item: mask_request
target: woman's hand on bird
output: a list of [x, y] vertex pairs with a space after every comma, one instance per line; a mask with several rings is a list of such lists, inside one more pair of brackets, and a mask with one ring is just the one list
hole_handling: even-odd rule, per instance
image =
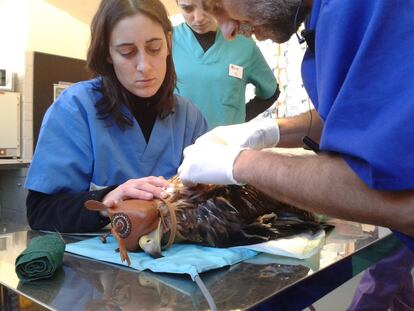
[[132, 199], [150, 200], [154, 198], [159, 198], [164, 199], [169, 196], [165, 189], [169, 186], [169, 182], [162, 177], [148, 176], [150, 177], [146, 177], [137, 179], [131, 179], [120, 185], [105, 196], [102, 202], [109, 207], [113, 206], [114, 204], [123, 200]]

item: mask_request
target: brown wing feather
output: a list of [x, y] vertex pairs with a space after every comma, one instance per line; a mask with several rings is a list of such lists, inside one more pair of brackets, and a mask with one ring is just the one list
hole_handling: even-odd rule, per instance
[[315, 232], [323, 227], [316, 222], [313, 214], [274, 200], [250, 186], [199, 186], [195, 188], [187, 188], [183, 186], [176, 179], [176, 193], [169, 199], [174, 205], [176, 211], [178, 240], [216, 247], [225, 247], [258, 243], [269, 240], [294, 235], [305, 231]]

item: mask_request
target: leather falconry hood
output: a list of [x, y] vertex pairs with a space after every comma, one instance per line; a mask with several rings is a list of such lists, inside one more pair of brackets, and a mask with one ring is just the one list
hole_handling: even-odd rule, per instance
[[[135, 252], [141, 249], [139, 245], [139, 238], [155, 230], [159, 225], [159, 212], [156, 201], [149, 201], [132, 199], [119, 202], [110, 207], [107, 206], [101, 202], [93, 200], [89, 200], [85, 202], [85, 206], [88, 210], [106, 212], [111, 221], [111, 233], [116, 239], [118, 243], [122, 262], [127, 261], [128, 265], [130, 265], [130, 260], [127, 251]], [[102, 238], [105, 240], [106, 236]]]

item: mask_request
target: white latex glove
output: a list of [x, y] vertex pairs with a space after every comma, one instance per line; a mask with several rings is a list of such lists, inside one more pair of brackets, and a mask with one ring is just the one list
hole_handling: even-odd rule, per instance
[[265, 118], [266, 119], [255, 120], [245, 123], [233, 125], [217, 127], [201, 136], [196, 140], [195, 144], [219, 144], [231, 146], [244, 147], [259, 150], [265, 148], [275, 147], [278, 143], [280, 138], [279, 128], [275, 119]]
[[188, 185], [201, 183], [204, 184], [239, 184], [234, 180], [233, 173], [233, 165], [235, 160], [243, 148], [227, 146], [218, 144], [194, 144], [184, 149], [184, 161], [177, 171], [182, 182]]

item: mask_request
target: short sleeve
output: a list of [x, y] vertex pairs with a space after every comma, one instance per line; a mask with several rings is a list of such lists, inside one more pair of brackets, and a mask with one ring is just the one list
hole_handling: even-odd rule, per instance
[[380, 190], [399, 190], [414, 189], [414, 127], [412, 123], [414, 115], [414, 59], [413, 55], [414, 37], [414, 6], [403, 0], [390, 1], [384, 0], [349, 1], [331, 0], [322, 2], [316, 29], [315, 56], [315, 67], [316, 93], [312, 90], [314, 104], [325, 122], [321, 140], [321, 150], [340, 153], [352, 169], [369, 187]]
[[[83, 90], [80, 90], [77, 86], [76, 91], [69, 89], [63, 92], [47, 111], [43, 120], [38, 141], [25, 185], [25, 188], [48, 194], [66, 192], [71, 193], [88, 190], [90, 183], [92, 173], [93, 161], [93, 157], [87, 113], [83, 108], [86, 102], [90, 101], [89, 95]], [[79, 104], [83, 101], [83, 105]]]

